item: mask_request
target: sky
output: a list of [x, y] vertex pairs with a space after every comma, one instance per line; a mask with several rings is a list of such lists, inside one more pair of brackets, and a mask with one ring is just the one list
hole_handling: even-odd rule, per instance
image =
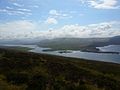
[[70, 37], [82, 38], [95, 37], [110, 37], [120, 35], [120, 0], [0, 0], [0, 40], [9, 39], [25, 39], [38, 38], [42, 39], [47, 38], [51, 38]]

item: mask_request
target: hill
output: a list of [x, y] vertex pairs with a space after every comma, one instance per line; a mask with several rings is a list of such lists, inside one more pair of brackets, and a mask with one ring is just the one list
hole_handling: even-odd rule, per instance
[[120, 64], [109, 63], [103, 62], [92, 61], [80, 59], [70, 58], [63, 57], [50, 55], [44, 54], [39, 54], [24, 52], [16, 51], [14, 50], [0, 49], [0, 90], [120, 90]]
[[115, 36], [117, 37], [102, 38], [59, 38], [51, 39], [43, 40], [37, 43], [37, 45], [39, 45], [41, 47], [46, 47], [51, 48], [55, 50], [63, 50], [65, 49], [74, 50], [89, 51], [98, 52], [99, 50], [95, 48], [97, 47], [109, 45], [113, 44], [111, 45], [120, 45], [120, 36]]

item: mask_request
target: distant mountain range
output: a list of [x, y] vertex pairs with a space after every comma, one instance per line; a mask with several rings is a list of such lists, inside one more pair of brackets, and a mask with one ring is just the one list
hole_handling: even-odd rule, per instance
[[48, 47], [54, 49], [58, 49], [56, 50], [61, 49], [68, 49], [72, 50], [70, 49], [75, 50], [80, 50], [78, 49], [83, 50], [89, 50], [87, 51], [92, 50], [96, 50], [95, 48], [97, 47], [109, 45], [120, 45], [120, 36], [114, 36], [116, 37], [102, 38], [61, 38], [49, 39], [43, 40], [37, 43], [37, 45], [39, 45], [41, 47]]
[[42, 40], [38, 38], [39, 39], [35, 39], [19, 40], [0, 40], [0, 44], [33, 44], [37, 45], [41, 47], [45, 47], [50, 48], [54, 50], [69, 50], [67, 49], [72, 50], [91, 51], [98, 51], [98, 49], [96, 47], [104, 46], [109, 45], [120, 45], [120, 36], [114, 36], [116, 37], [101, 38], [62, 38], [46, 39]]

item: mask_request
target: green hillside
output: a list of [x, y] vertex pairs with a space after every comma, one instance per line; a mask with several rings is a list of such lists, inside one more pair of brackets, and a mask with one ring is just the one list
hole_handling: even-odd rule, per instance
[[120, 90], [120, 64], [116, 64], [103, 62], [92, 61], [80, 59], [71, 58], [67, 58], [58, 56], [43, 54], [38, 54], [25, 52], [12, 50], [2, 49], [0, 49], [0, 90]]

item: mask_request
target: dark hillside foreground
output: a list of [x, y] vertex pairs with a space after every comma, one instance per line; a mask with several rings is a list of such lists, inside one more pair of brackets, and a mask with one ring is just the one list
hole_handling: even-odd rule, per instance
[[120, 64], [110, 63], [94, 61], [85, 60], [81, 59], [69, 58], [51, 55], [43, 54], [30, 53], [26, 52], [11, 50], [4, 49], [0, 49], [0, 90], [120, 90]]

